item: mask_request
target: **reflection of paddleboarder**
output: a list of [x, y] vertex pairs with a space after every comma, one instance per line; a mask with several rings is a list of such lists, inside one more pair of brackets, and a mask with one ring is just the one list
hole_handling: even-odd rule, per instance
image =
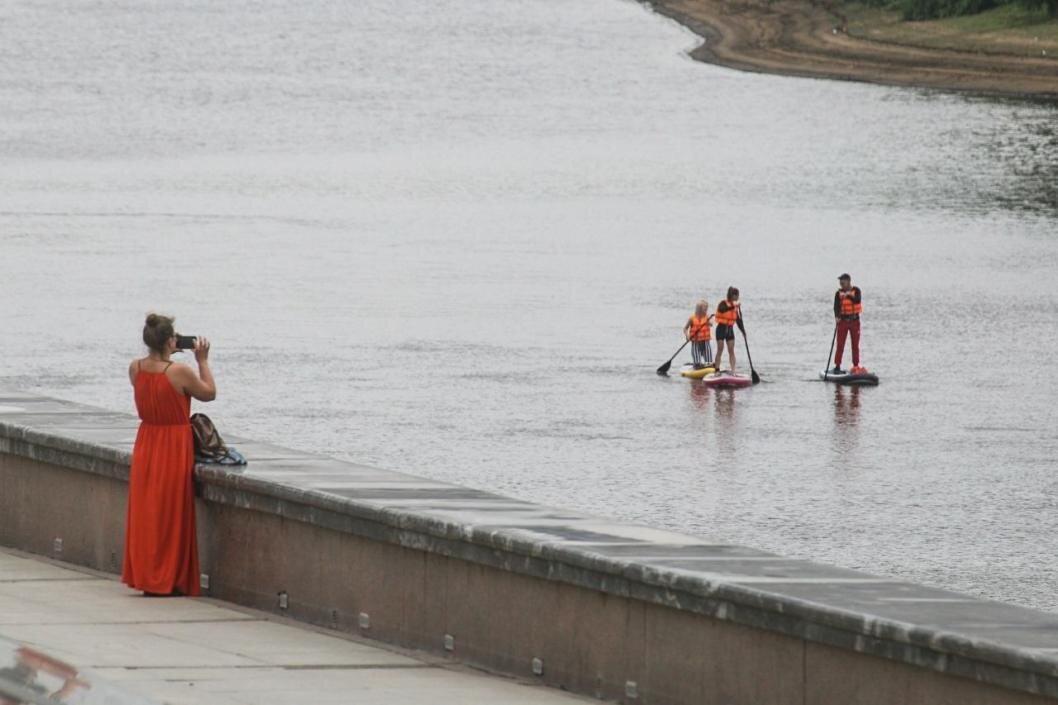
[[852, 427], [858, 425], [860, 406], [860, 386], [854, 386], [848, 387], [838, 386], [835, 389], [834, 405], [835, 419], [838, 425]]
[[852, 351], [853, 373], [858, 373], [864, 371], [860, 366], [860, 316], [862, 312], [862, 293], [859, 287], [851, 286], [851, 276], [846, 273], [839, 277], [840, 289], [835, 293], [833, 307], [836, 324], [836, 353], [834, 359], [834, 366], [830, 373], [835, 374], [844, 374], [841, 365], [847, 337], [851, 337]]
[[701, 411], [705, 409], [711, 395], [711, 389], [703, 384], [694, 383], [689, 386], [691, 401], [695, 408]]
[[[14, 665], [10, 668], [0, 669], [0, 679], [24, 687], [27, 691], [43, 695], [48, 690], [42, 685], [37, 683], [38, 673], [43, 673], [63, 680], [63, 685], [47, 697], [57, 702], [77, 690], [90, 688], [90, 684], [77, 678], [77, 671], [74, 667], [27, 647], [21, 647], [17, 650]], [[21, 699], [12, 700], [0, 694], [0, 705], [20, 705]]]

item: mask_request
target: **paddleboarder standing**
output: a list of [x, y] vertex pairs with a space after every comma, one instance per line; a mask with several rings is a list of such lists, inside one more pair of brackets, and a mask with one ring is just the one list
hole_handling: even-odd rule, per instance
[[685, 324], [683, 331], [686, 339], [692, 343], [692, 356], [695, 369], [701, 369], [711, 365], [713, 358], [711, 347], [711, 325], [710, 320], [712, 316], [708, 310], [708, 302], [703, 299], [697, 303], [694, 313]]
[[836, 353], [834, 359], [834, 366], [830, 373], [835, 374], [844, 374], [841, 365], [847, 337], [851, 337], [853, 372], [860, 371], [860, 316], [862, 312], [862, 293], [859, 287], [852, 286], [851, 277], [848, 273], [842, 273], [839, 278], [839, 288], [835, 294], [833, 307], [836, 324]]
[[714, 317], [717, 323], [715, 336], [717, 347], [714, 367], [719, 370], [725, 346], [727, 350], [730, 363], [730, 373], [735, 374], [735, 337], [734, 330], [740, 319], [740, 293], [737, 287], [729, 287], [725, 299], [719, 303]]

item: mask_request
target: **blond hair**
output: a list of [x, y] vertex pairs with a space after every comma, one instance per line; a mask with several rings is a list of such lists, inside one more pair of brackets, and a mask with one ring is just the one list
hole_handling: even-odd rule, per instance
[[708, 316], [709, 312], [708, 303], [704, 298], [696, 304], [695, 309], [695, 313], [694, 315], [700, 318], [704, 318]]

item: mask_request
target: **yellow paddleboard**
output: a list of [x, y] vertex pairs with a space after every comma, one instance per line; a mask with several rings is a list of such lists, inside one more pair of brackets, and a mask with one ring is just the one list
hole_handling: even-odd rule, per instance
[[680, 374], [685, 377], [693, 379], [700, 379], [717, 371], [712, 367], [707, 367], [696, 369], [691, 365], [685, 365], [680, 369]]

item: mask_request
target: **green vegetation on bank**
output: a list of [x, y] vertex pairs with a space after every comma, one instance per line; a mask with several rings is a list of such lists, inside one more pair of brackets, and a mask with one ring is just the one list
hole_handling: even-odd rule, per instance
[[1058, 17], [1058, 0], [863, 0], [869, 5], [899, 12], [904, 20], [915, 21], [974, 15], [996, 8], [1007, 6], [1014, 6], [1043, 21]]
[[1012, 55], [1058, 57], [1058, 19], [1052, 19], [1046, 9], [1029, 9], [1018, 3], [1006, 3], [978, 13], [923, 21], [904, 21], [904, 14], [898, 5], [904, 0], [891, 0], [882, 8], [878, 0], [863, 0], [843, 5], [841, 13], [844, 17], [849, 35], [872, 40], [904, 45]]

